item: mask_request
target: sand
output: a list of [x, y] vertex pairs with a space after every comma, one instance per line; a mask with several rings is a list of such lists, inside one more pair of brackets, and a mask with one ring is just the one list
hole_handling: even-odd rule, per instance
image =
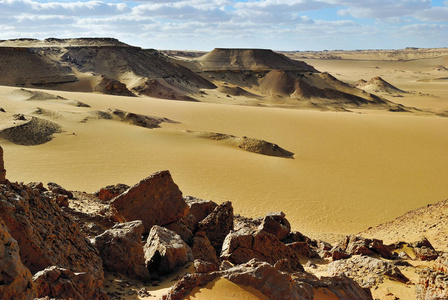
[[[343, 113], [170, 101], [151, 98], [137, 98], [66, 92], [51, 92], [57, 95], [89, 104], [91, 108], [74, 107], [61, 101], [22, 101], [11, 94], [16, 88], [0, 87], [1, 106], [8, 112], [34, 111], [36, 106], [61, 113], [62, 117], [57, 120], [65, 132], [56, 135], [51, 142], [33, 147], [19, 146], [6, 141], [1, 142], [4, 149], [7, 174], [9, 180], [57, 182], [66, 188], [93, 192], [104, 186], [121, 182], [132, 185], [157, 170], [169, 169], [183, 193], [219, 202], [232, 201], [236, 212], [248, 216], [262, 216], [268, 212], [281, 210], [285, 212], [294, 229], [315, 237], [330, 233], [335, 234], [355, 233], [392, 219], [410, 210], [445, 199], [448, 192], [447, 158], [445, 154], [448, 146], [448, 119], [434, 116], [416, 116], [404, 113], [371, 112], [367, 114]], [[189, 135], [183, 130], [218, 132], [267, 140], [295, 153], [294, 159], [277, 158], [255, 154]], [[111, 107], [152, 116], [169, 118], [181, 124], [161, 124], [161, 129], [147, 129], [112, 120], [97, 119], [81, 122], [91, 111], [105, 110]]]

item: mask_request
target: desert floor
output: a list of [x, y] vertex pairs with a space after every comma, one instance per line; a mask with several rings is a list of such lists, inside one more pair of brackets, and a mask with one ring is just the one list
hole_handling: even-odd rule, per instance
[[[157, 170], [168, 169], [184, 194], [221, 202], [229, 200], [233, 202], [236, 213], [256, 217], [271, 211], [284, 210], [294, 229], [314, 237], [322, 237], [327, 234], [344, 234], [355, 233], [392, 219], [410, 210], [446, 199], [448, 194], [448, 155], [448, 119], [443, 117], [379, 111], [335, 112], [160, 100], [151, 98], [132, 98], [84, 93], [49, 91], [54, 94], [89, 104], [92, 108], [78, 108], [57, 100], [39, 101], [25, 101], [11, 93], [18, 88], [0, 87], [1, 106], [8, 112], [32, 113], [37, 106], [57, 113], [45, 117], [61, 125], [65, 132], [57, 135], [51, 142], [36, 146], [21, 146], [3, 141], [8, 179], [20, 181], [54, 181], [67, 188], [92, 192], [103, 186], [120, 182], [132, 185]], [[448, 109], [448, 80], [427, 80], [444, 77], [444, 72], [432, 69], [446, 61], [442, 59], [401, 62], [341, 60], [312, 60], [306, 61], [321, 71], [328, 71], [339, 79], [352, 83], [378, 75], [400, 88], [412, 92], [401, 97], [387, 97], [393, 101], [415, 107], [442, 111]], [[276, 158], [242, 151], [220, 142], [197, 138], [184, 130], [218, 132], [267, 140], [295, 153], [294, 159]], [[80, 122], [94, 110], [103, 110], [109, 108], [116, 108], [137, 113], [169, 118], [181, 124], [163, 124], [161, 129], [146, 129], [117, 121], [94, 119]]]

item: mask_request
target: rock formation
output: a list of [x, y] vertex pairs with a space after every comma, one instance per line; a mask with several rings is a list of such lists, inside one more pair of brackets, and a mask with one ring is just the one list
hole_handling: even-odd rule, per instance
[[104, 269], [113, 272], [121, 273], [131, 278], [143, 281], [149, 281], [149, 273], [146, 267], [143, 249], [142, 236], [144, 229], [142, 221], [139, 220], [125, 223], [118, 223], [111, 228], [100, 235], [95, 237], [92, 243], [99, 250], [103, 263]]
[[4, 183], [6, 180], [6, 171], [4, 165], [3, 153], [3, 149], [0, 145], [0, 183]]
[[[146, 232], [150, 231], [153, 225], [165, 225], [177, 221], [188, 214], [189, 208], [182, 197], [182, 193], [173, 181], [169, 171], [159, 171], [144, 179], [134, 186], [122, 194], [111, 200], [111, 207], [116, 210], [116, 219], [122, 222], [126, 222], [136, 220], [142, 220]], [[171, 209], [166, 209], [168, 207]]]

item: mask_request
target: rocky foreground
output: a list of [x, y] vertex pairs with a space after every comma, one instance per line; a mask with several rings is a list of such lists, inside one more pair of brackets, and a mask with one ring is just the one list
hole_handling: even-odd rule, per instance
[[[410, 270], [421, 273], [416, 286], [415, 299], [448, 299], [448, 253], [438, 253], [427, 239], [412, 243], [400, 242], [385, 246], [381, 240], [352, 236], [348, 236], [335, 245], [309, 238], [292, 229], [283, 212], [268, 213], [264, 218], [252, 219], [234, 215], [231, 201], [220, 204], [191, 197], [184, 197], [168, 171], [157, 172], [132, 187], [121, 184], [106, 187], [94, 194], [67, 191], [55, 183], [49, 183], [46, 188], [42, 183], [26, 183], [8, 182], [3, 162], [3, 151], [0, 146], [0, 299], [33, 299], [37, 298], [78, 299], [118, 299], [119, 295], [105, 292], [105, 274], [118, 274], [139, 282], [156, 284], [162, 275], [169, 274], [192, 262], [196, 271], [179, 279], [162, 299], [183, 299], [196, 287], [202, 287], [222, 277], [237, 284], [254, 288], [271, 299], [314, 299], [325, 296], [329, 299], [373, 299], [372, 292], [382, 281], [390, 280], [406, 287], [415, 284], [404, 274]], [[328, 277], [318, 277], [311, 271], [326, 267]], [[417, 270], [411, 262], [429, 262], [426, 268]]]

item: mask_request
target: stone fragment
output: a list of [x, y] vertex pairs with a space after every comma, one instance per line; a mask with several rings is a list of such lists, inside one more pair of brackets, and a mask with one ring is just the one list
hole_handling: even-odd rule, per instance
[[209, 200], [203, 200], [195, 197], [189, 196], [185, 196], [184, 199], [185, 201], [188, 205], [190, 209], [190, 214], [194, 215], [196, 219], [196, 222], [200, 222], [205, 218], [219, 205], [214, 202]]
[[142, 220], [146, 232], [150, 231], [153, 225], [165, 225], [176, 221], [189, 214], [189, 208], [182, 197], [182, 193], [173, 181], [169, 171], [159, 171], [142, 180], [137, 184], [115, 198], [111, 200], [111, 207], [116, 210], [116, 219], [122, 222], [126, 222], [136, 220]]
[[146, 267], [145, 262], [142, 239], [144, 228], [142, 221], [139, 220], [125, 223], [118, 223], [108, 230], [93, 239], [93, 245], [99, 250], [103, 263], [104, 269], [113, 272], [117, 272], [125, 275], [130, 278], [145, 281], [149, 281], [149, 273]]
[[412, 246], [413, 248], [417, 258], [420, 260], [428, 261], [435, 260], [438, 256], [438, 255], [436, 251], [430, 242], [424, 237], [421, 240], [411, 244], [411, 248]]
[[260, 225], [259, 229], [267, 232], [276, 236], [280, 240], [285, 239], [291, 231], [291, 227], [283, 212], [272, 212], [267, 214], [263, 220], [261, 225]]
[[191, 248], [174, 232], [163, 227], [154, 225], [151, 230], [144, 248], [146, 265], [150, 272], [155, 271], [162, 275], [170, 273], [178, 267], [193, 261], [193, 256]]
[[213, 264], [217, 266], [218, 268], [219, 264], [219, 261], [217, 256], [215, 250], [208, 239], [206, 235], [203, 231], [198, 231], [195, 235], [193, 239], [193, 244], [192, 249], [194, 258], [202, 260]]
[[117, 184], [115, 185], [109, 185], [103, 188], [101, 188], [97, 193], [96, 191], [97, 196], [101, 201], [106, 202], [107, 202], [118, 196], [123, 193], [131, 187], [125, 184]]

